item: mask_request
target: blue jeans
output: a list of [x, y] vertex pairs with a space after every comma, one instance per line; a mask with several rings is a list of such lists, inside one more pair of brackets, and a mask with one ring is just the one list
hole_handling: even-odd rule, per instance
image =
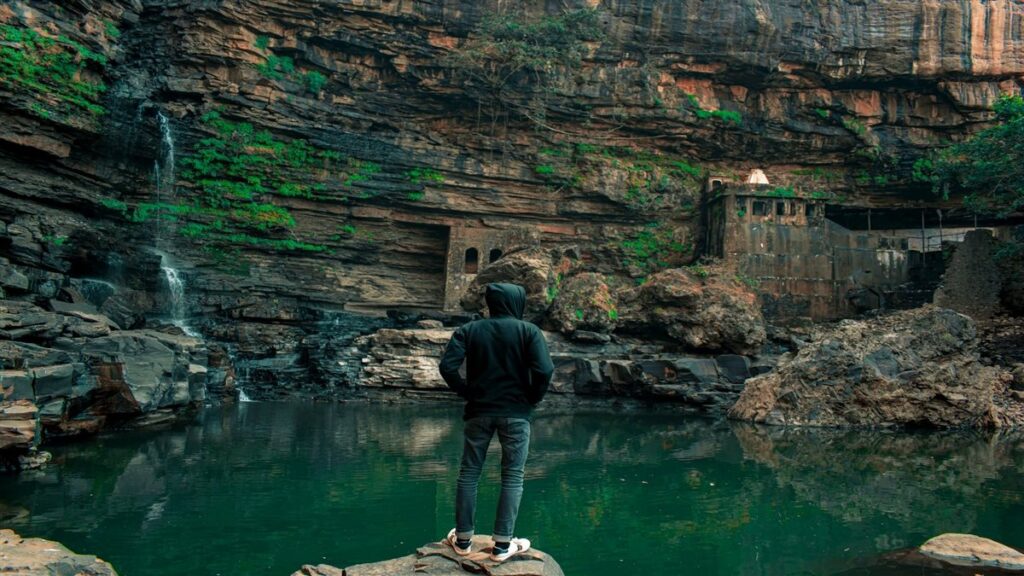
[[502, 449], [501, 472], [501, 487], [493, 536], [494, 542], [508, 542], [512, 538], [523, 490], [524, 468], [527, 459], [531, 427], [528, 419], [481, 416], [465, 421], [464, 434], [464, 447], [456, 494], [456, 534], [459, 539], [469, 539], [474, 535], [477, 488], [487, 451], [494, 433], [497, 432]]

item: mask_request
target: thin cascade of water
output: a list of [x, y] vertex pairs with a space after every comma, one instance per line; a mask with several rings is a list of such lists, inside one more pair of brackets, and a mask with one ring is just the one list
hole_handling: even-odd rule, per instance
[[231, 365], [235, 367], [235, 376], [236, 374], [235, 384], [238, 391], [238, 401], [241, 403], [255, 402], [245, 391], [243, 384], [249, 380], [249, 372], [250, 368], [248, 364], [239, 361], [235, 349], [229, 349], [228, 354], [230, 359]]
[[187, 324], [186, 293], [185, 283], [182, 275], [179, 270], [170, 265], [166, 256], [162, 255], [161, 268], [164, 274], [168, 287], [171, 301], [170, 312], [172, 323], [182, 329], [185, 334], [191, 337], [198, 337], [201, 335]]
[[[157, 115], [160, 133], [159, 151], [154, 162], [154, 181], [157, 206], [170, 201], [175, 197], [175, 145], [173, 132], [169, 118], [159, 111]], [[160, 246], [161, 234], [161, 219], [158, 214], [155, 220], [157, 246]]]

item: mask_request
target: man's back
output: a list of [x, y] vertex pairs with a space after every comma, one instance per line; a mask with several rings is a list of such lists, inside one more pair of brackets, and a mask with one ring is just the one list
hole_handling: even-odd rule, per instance
[[[525, 289], [515, 284], [488, 284], [485, 294], [491, 318], [471, 322], [454, 331], [440, 364], [440, 372], [450, 388], [466, 399], [463, 452], [456, 492], [456, 525], [445, 539], [459, 556], [472, 553], [472, 538], [474, 534], [477, 487], [488, 447], [494, 434], [498, 435], [502, 450], [501, 486], [490, 558], [500, 562], [530, 548], [530, 540], [523, 538], [513, 538], [513, 533], [523, 488], [524, 471], [528, 453], [531, 425], [529, 419], [533, 406], [543, 398], [553, 373], [553, 367], [542, 332], [535, 326], [522, 320], [526, 302]], [[459, 372], [462, 362], [466, 361], [466, 379]]]
[[[491, 317], [471, 322], [459, 328], [453, 336], [440, 363], [441, 374], [450, 387], [467, 401], [465, 418], [484, 416], [528, 418], [534, 405], [543, 398], [554, 370], [542, 332], [534, 325], [521, 320], [525, 306], [525, 292], [522, 287], [510, 284], [489, 284], [486, 295]], [[460, 376], [459, 369], [464, 359], [466, 363], [466, 379]]]

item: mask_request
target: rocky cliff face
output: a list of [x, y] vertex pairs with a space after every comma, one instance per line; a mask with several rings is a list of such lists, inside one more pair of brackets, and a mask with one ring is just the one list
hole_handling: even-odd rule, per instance
[[[19, 298], [51, 298], [74, 279], [97, 278], [113, 286], [97, 303], [124, 328], [138, 327], [154, 316], [186, 318], [206, 335], [229, 343], [253, 378], [271, 389], [281, 382], [325, 394], [346, 383], [347, 368], [321, 361], [362, 333], [395, 322], [363, 316], [385, 310], [438, 310], [444, 303], [455, 237], [500, 237], [525, 228], [537, 242], [578, 249], [582, 271], [625, 279], [691, 261], [702, 240], [700, 210], [704, 175], [740, 178], [756, 166], [775, 184], [842, 195], [852, 204], [893, 207], [932, 198], [910, 178], [912, 162], [925, 148], [973, 132], [989, 118], [988, 105], [1002, 92], [1019, 89], [1024, 77], [1024, 8], [1012, 0], [938, 2], [748, 0], [726, 4], [696, 0], [658, 4], [632, 1], [575, 2], [569, 9], [595, 8], [586, 27], [562, 34], [580, 58], [572, 64], [560, 56], [507, 68], [500, 24], [521, 23], [540, 34], [567, 23], [541, 4], [442, 0], [346, 2], [79, 0], [60, 3], [15, 0], [0, 6], [0, 238], [6, 291]], [[175, 301], [159, 268], [173, 265], [185, 281], [185, 301]], [[494, 71], [509, 71], [496, 85]]]

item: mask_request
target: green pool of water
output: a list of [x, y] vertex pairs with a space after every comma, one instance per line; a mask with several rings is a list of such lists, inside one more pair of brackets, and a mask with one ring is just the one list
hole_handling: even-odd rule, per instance
[[[518, 532], [554, 556], [568, 575], [739, 574], [867, 574], [862, 566], [887, 552], [916, 545], [941, 532], [973, 532], [1015, 546], [1024, 545], [1024, 444], [1019, 436], [948, 433], [785, 431], [668, 415], [538, 415], [535, 424]], [[287, 575], [305, 563], [330, 563], [338, 567], [410, 554], [417, 545], [442, 537], [450, 529], [462, 425], [457, 409], [281, 403], [250, 403], [205, 411], [196, 422], [172, 430], [122, 433], [52, 449], [55, 461], [48, 469], [0, 479], [0, 524], [24, 535], [58, 540], [77, 551], [95, 554], [113, 563], [123, 576], [204, 575]], [[497, 494], [497, 456], [495, 440], [480, 496], [479, 531], [490, 533]]]

